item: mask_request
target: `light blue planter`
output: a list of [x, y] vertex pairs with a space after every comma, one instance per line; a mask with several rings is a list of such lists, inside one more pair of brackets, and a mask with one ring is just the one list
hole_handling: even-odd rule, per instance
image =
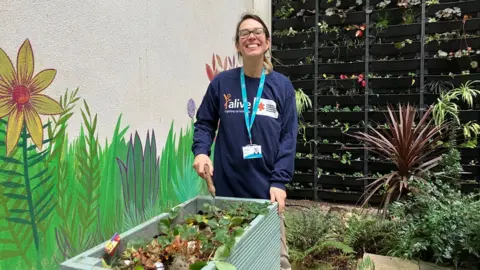
[[[235, 266], [239, 270], [276, 270], [280, 269], [280, 255], [281, 245], [280, 218], [277, 213], [278, 204], [274, 203], [269, 208], [269, 213], [265, 216], [261, 215], [254, 219], [246, 229], [244, 233], [232, 250], [231, 254], [227, 261]], [[106, 241], [64, 262], [60, 265], [60, 269], [67, 270], [107, 269], [102, 266], [101, 260], [105, 253], [104, 249]], [[124, 251], [125, 245], [130, 239], [143, 239], [146, 241], [150, 241], [154, 235], [158, 235], [158, 224], [161, 219], [168, 218], [168, 213], [164, 213], [160, 215], [121, 234], [120, 233], [121, 241], [119, 247], [116, 252], [118, 256]], [[202, 208], [204, 203], [211, 203], [211, 196], [198, 196], [179, 205], [182, 209], [179, 214], [178, 218], [182, 218], [183, 213], [195, 213]], [[217, 197], [215, 204], [217, 207], [221, 207], [223, 202], [252, 202], [265, 203], [265, 200], [233, 198], [227, 197]], [[216, 269], [215, 264], [211, 262], [202, 270], [212, 270]]]

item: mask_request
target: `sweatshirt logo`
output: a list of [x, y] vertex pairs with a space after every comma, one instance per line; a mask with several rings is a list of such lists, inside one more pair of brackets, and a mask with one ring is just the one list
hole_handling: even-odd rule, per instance
[[[224, 99], [224, 107], [225, 113], [243, 113], [243, 103], [242, 99], [236, 98], [232, 99], [231, 94], [225, 94], [223, 95]], [[251, 108], [251, 104], [252, 103], [248, 102], [248, 107], [250, 111]]]
[[224, 94], [225, 103], [224, 104], [225, 110], [227, 109], [228, 105], [228, 104], [231, 100], [231, 94]]

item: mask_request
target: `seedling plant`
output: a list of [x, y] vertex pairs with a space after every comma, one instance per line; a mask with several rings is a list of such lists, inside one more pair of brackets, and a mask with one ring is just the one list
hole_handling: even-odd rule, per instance
[[165, 270], [186, 269], [194, 270], [201, 269], [212, 260], [218, 270], [235, 270], [235, 266], [226, 262], [233, 248], [253, 220], [258, 216], [267, 214], [270, 203], [263, 204], [238, 202], [232, 203], [227, 203], [221, 209], [208, 203], [204, 204], [202, 209], [196, 213], [186, 213], [182, 219], [179, 214], [181, 208], [177, 207], [171, 210], [168, 218], [161, 220], [158, 225], [160, 233], [152, 238], [150, 242], [134, 239], [128, 242], [126, 248], [120, 256], [113, 259], [112, 266], [103, 265], [115, 269], [135, 270], [146, 269], [156, 269], [162, 264]]

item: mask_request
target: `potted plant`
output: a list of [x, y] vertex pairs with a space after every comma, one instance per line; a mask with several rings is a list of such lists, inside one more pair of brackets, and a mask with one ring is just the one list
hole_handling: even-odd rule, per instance
[[278, 204], [263, 200], [217, 197], [214, 204], [209, 196], [198, 196], [177, 206], [167, 213], [163, 213], [158, 216], [123, 233], [112, 239], [117, 245], [115, 250], [110, 252], [106, 250], [113, 241], [107, 241], [66, 261], [61, 264], [61, 269], [133, 269], [200, 269], [204, 270], [258, 269], [267, 265], [274, 269], [279, 269], [280, 259], [280, 220], [277, 211]]

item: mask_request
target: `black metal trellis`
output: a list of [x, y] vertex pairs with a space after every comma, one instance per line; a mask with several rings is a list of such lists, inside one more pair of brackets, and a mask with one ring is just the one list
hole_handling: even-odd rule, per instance
[[[313, 109], [304, 113], [304, 119], [314, 125], [308, 131], [308, 136], [321, 143], [321, 139], [338, 140], [344, 143], [339, 135], [332, 135], [336, 130], [324, 128], [330, 126], [328, 122], [335, 118], [343, 122], [348, 122], [354, 114], [362, 118], [366, 125], [357, 127], [359, 131], [368, 132], [368, 124], [386, 121], [381, 112], [372, 109], [378, 106], [384, 107], [387, 103], [408, 102], [417, 104], [422, 115], [427, 105], [431, 104], [437, 100], [426, 88], [428, 82], [440, 80], [449, 80], [457, 82], [464, 79], [436, 75], [441, 69], [434, 65], [439, 60], [428, 56], [437, 51], [432, 49], [433, 44], [426, 44], [427, 36], [441, 31], [446, 27], [457, 29], [462, 26], [445, 23], [427, 23], [427, 17], [431, 17], [438, 10], [448, 7], [448, 3], [427, 7], [425, 1], [414, 8], [421, 13], [421, 19], [414, 23], [404, 25], [393, 23], [387, 27], [385, 32], [380, 32], [371, 22], [378, 22], [380, 10], [375, 6], [380, 0], [364, 0], [363, 10], [348, 13], [345, 22], [339, 22], [335, 16], [326, 16], [325, 11], [329, 4], [326, 0], [307, 0], [305, 1], [293, 1], [295, 8], [315, 10], [315, 17], [295, 17], [277, 22], [278, 29], [297, 29], [315, 27], [314, 38], [308, 39], [308, 44], [312, 44], [313, 52], [299, 48], [291, 49], [289, 45], [295, 40], [307, 39], [309, 34], [299, 32], [295, 37], [283, 37], [288, 48], [278, 53], [292, 61], [304, 57], [310, 52], [313, 56], [313, 65], [308, 64], [289, 67], [278, 66], [277, 70], [291, 76], [296, 76], [298, 88], [312, 88]], [[341, 95], [327, 95], [319, 90], [329, 85], [339, 89], [339, 84], [346, 88], [347, 82], [338, 79], [339, 66], [325, 61], [329, 57], [344, 60], [333, 56], [333, 53], [345, 54], [346, 42], [337, 46], [334, 52], [328, 52], [332, 45], [327, 43], [323, 48], [323, 41], [329, 40], [328, 33], [321, 32], [317, 24], [323, 20], [332, 21], [334, 25], [346, 26], [365, 22], [365, 45], [361, 48], [349, 48], [350, 53], [342, 66], [347, 69], [346, 73], [354, 74], [363, 73], [365, 82], [364, 96], [357, 92], [348, 103], [364, 107], [364, 111], [355, 114], [354, 112], [343, 115], [337, 112], [323, 113], [319, 106], [335, 105], [335, 99], [340, 99]], [[331, 169], [332, 163], [327, 164], [322, 154], [338, 153], [335, 145], [327, 143], [318, 145], [311, 143], [311, 150], [303, 150], [308, 154], [313, 154], [313, 160], [301, 160], [301, 171], [312, 168], [299, 177], [309, 177], [309, 182], [314, 188], [308, 192], [314, 200], [322, 199], [325, 190], [332, 189], [328, 178], [333, 179], [333, 175], [319, 177], [319, 169], [343, 173], [342, 169]], [[383, 170], [384, 164], [374, 159], [375, 154], [366, 150], [362, 152], [358, 151], [354, 154], [360, 158], [351, 171], [361, 172], [365, 175]], [[412, 38], [413, 43], [405, 43], [402, 53], [416, 56], [385, 62], [376, 60], [396, 53], [392, 43]], [[393, 77], [371, 78], [372, 74], [381, 72], [387, 70], [382, 74], [399, 72], [397, 74], [415, 73], [415, 77], [404, 76], [400, 78]], [[475, 19], [465, 25], [468, 31], [479, 29], [480, 19]], [[467, 8], [477, 8], [480, 13], [479, 4], [469, 0], [457, 4]], [[346, 65], [346, 61], [352, 61], [351, 54], [364, 57], [364, 63], [352, 62]], [[477, 180], [480, 173], [480, 167], [468, 166], [467, 171], [473, 172]], [[322, 73], [334, 74], [336, 79], [330, 81], [322, 78]], [[468, 151], [468, 157], [479, 158], [478, 149]], [[350, 185], [347, 179], [343, 179], [342, 188]], [[313, 80], [305, 80], [305, 74], [312, 75]], [[382, 42], [370, 43], [378, 37], [382, 38]], [[364, 180], [361, 184], [364, 190], [369, 182]], [[396, 17], [403, 9], [396, 9]], [[337, 159], [339, 168], [344, 166]], [[356, 1], [342, 0], [344, 7], [348, 1]], [[480, 74], [476, 74], [476, 79], [480, 79]], [[411, 87], [415, 88], [415, 92], [411, 93]], [[475, 46], [480, 48], [480, 41]], [[336, 68], [331, 73], [329, 68]], [[326, 124], [320, 128], [319, 123]], [[359, 66], [363, 68], [361, 72]]]

